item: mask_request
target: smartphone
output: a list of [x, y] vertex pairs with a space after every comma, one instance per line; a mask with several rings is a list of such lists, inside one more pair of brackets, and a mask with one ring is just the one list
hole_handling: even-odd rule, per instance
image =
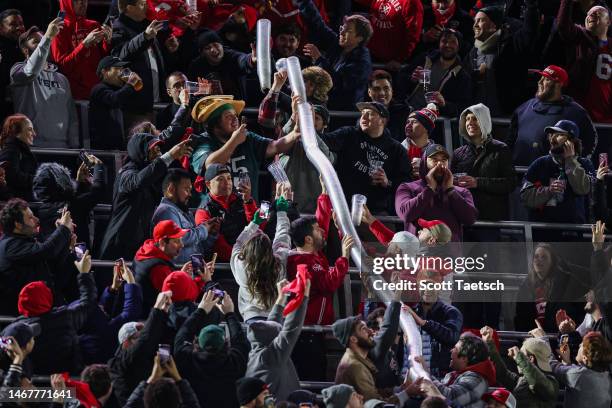
[[168, 344], [159, 344], [158, 351], [158, 353], [160, 357], [160, 363], [163, 365], [167, 364], [170, 358], [170, 345]]
[[83, 242], [79, 243], [76, 243], [74, 248], [76, 257], [78, 261], [81, 261], [87, 249], [86, 246], [87, 245]]
[[216, 261], [218, 255], [217, 252], [215, 252], [212, 257], [211, 260], [212, 263], [214, 264]]
[[10, 163], [9, 161], [1, 161], [0, 164], [0, 168], [6, 169], [6, 167], [7, 169]]
[[66, 205], [64, 206], [56, 212], [60, 215], [60, 216], [64, 214], [64, 213], [68, 211], [68, 206]]
[[168, 31], [169, 29], [169, 20], [160, 20], [160, 21], [162, 24], [162, 30], [164, 31]]
[[204, 260], [202, 255], [200, 254], [192, 254], [190, 258], [192, 264], [193, 272], [193, 276], [194, 278], [198, 276], [198, 273], [200, 273], [204, 271]]
[[79, 157], [82, 162], [91, 170], [94, 166], [94, 164], [89, 158], [86, 150], [85, 149], [81, 149], [79, 153]]
[[0, 349], [5, 350], [6, 350], [11, 343], [12, 340], [10, 338], [0, 337]]
[[61, 9], [58, 13], [57, 17], [62, 19], [63, 21], [65, 18], [66, 12], [62, 10]]
[[268, 219], [269, 217], [270, 206], [270, 202], [266, 201], [262, 201], [260, 207], [260, 212], [259, 214], [262, 219]]
[[221, 288], [218, 282], [214, 282], [210, 287], [210, 290], [212, 290], [215, 297], [220, 298], [218, 299], [223, 299], [225, 294], [223, 290]]
[[599, 167], [608, 166], [608, 154], [606, 153], [600, 153], [599, 156]]
[[569, 336], [568, 334], [564, 334], [560, 336], [560, 344], [565, 345], [567, 345], [569, 342]]
[[[122, 269], [125, 268], [125, 262], [123, 258], [118, 258], [120, 259], [115, 260], [115, 264], [120, 266]], [[119, 281], [123, 281], [122, 271], [121, 270], [118, 276]]]

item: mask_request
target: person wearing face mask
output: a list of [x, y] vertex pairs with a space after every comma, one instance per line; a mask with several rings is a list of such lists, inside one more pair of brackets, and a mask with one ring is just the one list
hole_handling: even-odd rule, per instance
[[162, 154], [161, 145], [166, 141], [171, 141], [165, 130], [159, 138], [149, 133], [137, 133], [130, 138], [127, 148], [128, 152], [127, 162], [120, 170], [115, 182], [113, 201], [113, 209], [109, 223], [100, 248], [100, 258], [113, 260], [121, 257], [130, 258], [150, 234], [150, 224], [155, 208], [161, 197], [161, 184], [171, 163], [191, 155], [192, 149], [187, 140], [175, 145]]
[[442, 220], [452, 231], [452, 241], [457, 242], [462, 240], [462, 225], [472, 225], [477, 219], [478, 211], [474, 205], [473, 196], [467, 188], [454, 185], [454, 176], [448, 167], [449, 155], [445, 148], [437, 144], [430, 144], [425, 149], [422, 156], [419, 169], [420, 179], [416, 181], [402, 184], [398, 187], [395, 200], [395, 205], [398, 216], [404, 221], [405, 230], [415, 234], [417, 227], [417, 220], [421, 218]]
[[22, 113], [31, 118], [34, 125], [40, 131], [35, 141], [36, 147], [75, 148], [79, 146], [78, 121], [69, 81], [64, 75], [59, 72], [56, 66], [48, 62], [50, 52], [51, 42], [60, 32], [64, 25], [64, 21], [60, 16], [49, 23], [47, 30], [44, 33], [35, 25], [19, 36], [19, 46], [25, 58], [25, 62], [19, 62], [12, 67], [10, 73], [14, 107], [15, 111]]
[[590, 161], [580, 157], [582, 147], [579, 128], [574, 122], [567, 120], [562, 120], [545, 129], [550, 145], [550, 150], [548, 155], [540, 157], [530, 165], [525, 175], [520, 194], [521, 200], [528, 210], [530, 221], [549, 222], [582, 223], [586, 222], [586, 211], [588, 204], [588, 197], [591, 187], [591, 182], [595, 177], [594, 169]]
[[587, 13], [583, 27], [572, 22], [572, 15], [577, 3], [571, 0], [562, 0], [557, 17], [559, 34], [564, 43], [568, 58], [568, 74], [573, 80], [568, 89], [568, 93], [576, 98], [579, 103], [584, 106], [595, 122], [612, 123], [612, 71], [610, 67], [612, 63], [612, 38], [608, 33], [610, 25], [610, 10], [600, 5], [593, 6]]
[[4, 121], [0, 136], [0, 162], [5, 163], [2, 167], [4, 172], [5, 180], [5, 195], [12, 197], [18, 197], [27, 200], [33, 200], [33, 195], [32, 188], [34, 175], [38, 166], [38, 162], [30, 149], [36, 134], [32, 122], [27, 116], [20, 114], [16, 114], [7, 117]]

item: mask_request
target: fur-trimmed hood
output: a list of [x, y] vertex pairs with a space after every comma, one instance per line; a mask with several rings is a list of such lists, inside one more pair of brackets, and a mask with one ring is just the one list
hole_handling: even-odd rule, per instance
[[65, 202], [71, 200], [75, 194], [75, 182], [71, 177], [69, 169], [57, 163], [42, 163], [38, 168], [33, 179], [33, 192], [35, 200], [46, 202]]

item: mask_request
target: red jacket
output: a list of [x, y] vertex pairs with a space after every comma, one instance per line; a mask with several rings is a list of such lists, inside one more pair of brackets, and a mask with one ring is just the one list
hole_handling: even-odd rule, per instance
[[420, 0], [356, 0], [362, 4], [370, 7], [370, 20], [374, 33], [368, 45], [374, 59], [383, 62], [394, 60], [400, 62], [406, 62], [413, 52], [420, 39], [423, 22], [423, 7]]
[[[348, 271], [348, 259], [344, 257], [337, 258], [334, 267], [330, 267], [327, 259], [323, 252], [311, 253], [292, 251], [289, 255], [287, 261], [287, 280], [294, 280], [297, 272], [297, 265], [306, 264], [312, 277], [310, 295], [304, 325], [331, 325], [334, 321], [333, 298], [334, 293], [342, 284], [345, 276]], [[332, 207], [329, 196], [321, 194], [318, 199], [316, 214], [317, 224], [326, 231], [323, 238], [327, 239], [328, 230]]]
[[51, 51], [54, 62], [58, 65], [60, 70], [69, 80], [72, 94], [74, 99], [88, 99], [93, 86], [100, 82], [96, 72], [99, 61], [110, 52], [110, 45], [105, 41], [89, 48], [83, 45], [84, 38], [92, 31], [101, 26], [97, 21], [75, 16], [71, 0], [60, 0], [60, 8], [65, 11], [64, 27], [54, 39], [51, 44]]
[[230, 17], [230, 16], [241, 8], [243, 9], [248, 31], [251, 32], [255, 26], [258, 18], [256, 9], [246, 4], [220, 3], [213, 6], [208, 0], [198, 0], [198, 10], [202, 12], [200, 23], [200, 27], [207, 28], [216, 31], [220, 30]]
[[166, 262], [160, 263], [152, 267], [149, 271], [150, 282], [154, 289], [158, 292], [162, 291], [163, 283], [167, 276], [174, 272], [174, 269], [168, 265], [172, 263], [172, 259], [167, 256], [164, 252], [155, 245], [155, 241], [153, 239], [149, 239], [144, 242], [135, 255], [135, 260], [140, 261], [144, 261], [150, 259], [159, 259]]

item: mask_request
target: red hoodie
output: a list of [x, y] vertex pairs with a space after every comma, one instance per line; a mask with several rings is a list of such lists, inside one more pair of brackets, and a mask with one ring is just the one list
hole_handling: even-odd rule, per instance
[[202, 12], [200, 23], [200, 27], [208, 28], [215, 31], [219, 31], [233, 13], [242, 8], [243, 10], [247, 26], [249, 32], [251, 32], [255, 26], [258, 18], [256, 9], [248, 5], [244, 4], [221, 3], [214, 6], [206, 0], [198, 0], [198, 10]]
[[487, 382], [489, 387], [490, 387], [496, 384], [496, 370], [494, 365], [491, 360], [487, 359], [487, 360], [481, 362], [467, 367], [461, 371], [454, 371], [449, 373], [449, 377], [448, 381], [443, 385], [447, 386], [451, 386], [457, 379], [460, 375], [464, 373], [469, 371], [474, 372], [478, 374]]
[[[166, 255], [163, 251], [156, 246], [154, 239], [147, 239], [144, 243], [138, 250], [135, 256], [136, 261], [142, 261], [153, 258], [160, 259], [171, 263], [172, 259]], [[159, 264], [152, 267], [150, 271], [151, 285], [158, 291], [162, 291], [165, 278], [173, 272], [173, 270], [170, 266], [163, 264]]]
[[423, 21], [423, 7], [420, 0], [357, 0], [361, 4], [370, 6], [370, 20], [374, 33], [368, 45], [374, 59], [383, 62], [394, 60], [400, 62], [406, 62], [413, 52], [420, 39]]
[[[333, 294], [342, 284], [349, 266], [347, 257], [341, 257], [336, 260], [334, 267], [330, 267], [327, 258], [323, 252], [312, 253], [293, 251], [289, 254], [287, 261], [287, 279], [292, 280], [296, 277], [298, 264], [306, 264], [311, 275], [311, 290], [304, 324], [309, 325], [315, 324], [322, 325], [329, 325], [334, 322], [333, 299]], [[324, 229], [324, 240], [327, 237], [332, 207], [329, 195], [321, 194], [318, 199], [316, 214], [316, 219], [319, 226]]]
[[100, 82], [96, 72], [99, 61], [110, 52], [111, 46], [105, 41], [89, 48], [83, 46], [83, 41], [90, 32], [102, 26], [96, 21], [87, 19], [80, 16], [76, 16], [73, 9], [72, 0], [60, 0], [60, 8], [65, 12], [64, 27], [54, 39], [51, 44], [51, 51], [54, 62], [58, 65], [60, 70], [69, 80], [72, 94], [74, 99], [89, 99], [90, 93], [93, 86]]

